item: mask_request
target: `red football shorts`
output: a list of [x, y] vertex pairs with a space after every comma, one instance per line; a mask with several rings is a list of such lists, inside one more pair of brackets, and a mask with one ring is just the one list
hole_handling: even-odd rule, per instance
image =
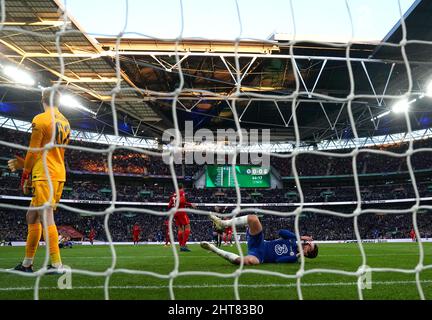
[[138, 242], [139, 240], [139, 235], [133, 235], [133, 240], [134, 242]]
[[188, 216], [185, 212], [177, 212], [174, 216], [176, 226], [182, 226], [190, 224], [190, 220]]

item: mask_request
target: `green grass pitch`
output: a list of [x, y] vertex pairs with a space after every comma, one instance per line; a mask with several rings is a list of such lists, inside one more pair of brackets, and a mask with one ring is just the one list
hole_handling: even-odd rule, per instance
[[[174, 264], [172, 249], [157, 245], [145, 245], [133, 246], [121, 245], [116, 247], [117, 257], [116, 268], [135, 269], [167, 274], [173, 270]], [[110, 299], [169, 299], [169, 280], [149, 276], [114, 273], [109, 282]], [[174, 280], [174, 291], [176, 299], [234, 299], [234, 278], [219, 278], [212, 276], [180, 276]], [[272, 276], [248, 273], [241, 276], [239, 280], [240, 299], [298, 299], [295, 280]], [[323, 273], [304, 276], [302, 280], [303, 299], [358, 299], [355, 277]], [[40, 299], [104, 299], [104, 277], [72, 274], [72, 289], [62, 290], [57, 288], [58, 275], [43, 276], [40, 283]], [[412, 269], [417, 265], [419, 257], [418, 245], [414, 243], [383, 243], [379, 244], [364, 244], [367, 257], [367, 264], [372, 267]], [[365, 299], [419, 299], [414, 274], [406, 274], [385, 272], [372, 274], [372, 288], [363, 290]], [[323, 244], [320, 248], [320, 255], [315, 260], [306, 260], [306, 269], [319, 268], [356, 271], [361, 262], [359, 247], [355, 244]], [[95, 271], [103, 271], [110, 267], [112, 261], [109, 246], [76, 246], [72, 249], [65, 249], [61, 251], [64, 264], [80, 269]], [[179, 271], [207, 271], [228, 274], [235, 271], [236, 267], [219, 257], [202, 249], [197, 245], [192, 244], [190, 253], [179, 252]], [[0, 299], [33, 299], [33, 289], [36, 279], [0, 272]], [[11, 268], [21, 261], [24, 251], [24, 247], [0, 247], [0, 268]], [[265, 264], [253, 267], [246, 267], [247, 270], [267, 270], [294, 275], [299, 268], [299, 264]], [[432, 268], [422, 272], [420, 278], [426, 298], [432, 300]], [[432, 243], [424, 243], [425, 258], [424, 265], [432, 265]], [[44, 248], [40, 248], [35, 263], [36, 269], [41, 266], [45, 252]], [[224, 247], [234, 252], [236, 247]]]

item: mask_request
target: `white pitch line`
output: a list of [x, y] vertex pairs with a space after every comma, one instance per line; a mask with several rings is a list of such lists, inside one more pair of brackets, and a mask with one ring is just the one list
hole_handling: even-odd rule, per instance
[[[327, 283], [302, 283], [301, 287], [316, 287], [339, 286], [357, 286], [357, 282], [329, 282]], [[276, 284], [239, 284], [239, 288], [270, 288], [279, 287], [283, 288], [296, 287], [296, 283], [288, 284]], [[174, 285], [173, 288], [178, 289], [193, 289], [208, 288], [212, 289], [217, 288], [233, 288], [235, 285], [216, 285], [204, 284], [202, 285]], [[166, 289], [170, 286], [161, 286], [152, 285], [148, 286], [110, 286], [109, 289], [136, 289], [145, 290]], [[393, 285], [416, 284], [416, 281], [372, 281], [372, 285]], [[3, 288], [0, 288], [0, 291], [25, 291], [34, 290], [34, 287], [7, 287]], [[104, 286], [78, 286], [71, 288], [77, 290], [100, 289], [104, 289]], [[40, 290], [52, 290], [58, 289], [58, 287], [40, 287]], [[421, 280], [420, 283], [432, 283], [432, 280]]]

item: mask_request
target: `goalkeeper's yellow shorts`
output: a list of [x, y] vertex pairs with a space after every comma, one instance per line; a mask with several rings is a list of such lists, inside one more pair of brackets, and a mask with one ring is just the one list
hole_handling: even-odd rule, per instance
[[[34, 207], [41, 206], [48, 202], [50, 198], [50, 191], [48, 181], [44, 180], [38, 181], [32, 181], [32, 199], [30, 205]], [[64, 183], [63, 181], [52, 181], [53, 191], [51, 202], [51, 205], [55, 211], [57, 205], [60, 200], [63, 191]]]

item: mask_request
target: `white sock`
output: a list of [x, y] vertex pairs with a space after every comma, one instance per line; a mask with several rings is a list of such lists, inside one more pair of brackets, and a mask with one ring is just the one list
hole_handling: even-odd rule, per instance
[[62, 267], [62, 263], [54, 263], [51, 265], [55, 268], [60, 269]]
[[218, 255], [231, 262], [231, 263], [235, 263], [235, 262], [239, 257], [239, 255], [226, 251], [222, 250], [218, 248], [213, 245], [210, 245], [210, 250], [214, 252]]
[[22, 264], [24, 267], [28, 267], [32, 265], [33, 263], [33, 258], [29, 258], [25, 257], [22, 263]]
[[248, 224], [248, 215], [244, 216], [234, 218], [227, 220], [222, 220], [222, 224], [224, 227], [228, 227], [234, 224], [234, 225], [239, 226], [243, 226]]

